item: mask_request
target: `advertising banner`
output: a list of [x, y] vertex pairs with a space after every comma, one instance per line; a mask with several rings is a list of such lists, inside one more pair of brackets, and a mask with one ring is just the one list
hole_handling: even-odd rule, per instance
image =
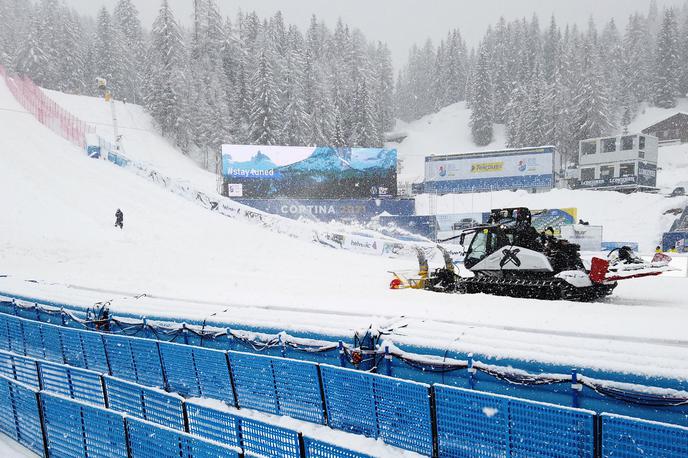
[[426, 157], [425, 164], [425, 175], [424, 192], [429, 193], [457, 193], [521, 189], [544, 188], [551, 189], [554, 185], [553, 165], [555, 151], [553, 147], [542, 147], [529, 149], [507, 150]]
[[574, 225], [561, 226], [561, 237], [572, 243], [580, 245], [581, 251], [592, 251], [597, 252], [601, 251], [603, 228], [602, 226], [578, 225]]
[[561, 227], [567, 225], [576, 224], [578, 220], [577, 217], [577, 208], [566, 208], [562, 209], [538, 210], [532, 210], [532, 225], [539, 233], [550, 227], [554, 230], [554, 236], [561, 236]]
[[596, 179], [591, 180], [579, 181], [576, 186], [578, 188], [595, 188], [602, 187], [623, 186], [639, 184], [638, 176], [633, 175], [618, 177], [608, 177]]
[[612, 242], [606, 241], [608, 242], [602, 242], [601, 246], [601, 250], [606, 252], [621, 248], [626, 246], [631, 248], [635, 252], [639, 252], [639, 244], [636, 242]]
[[657, 175], [657, 168], [656, 164], [652, 163], [642, 162], [638, 162], [638, 184], [642, 186], [656, 187]]
[[397, 192], [397, 151], [393, 149], [368, 148], [299, 147], [284, 146], [222, 145], [222, 166], [226, 185], [242, 185], [242, 198], [294, 198], [317, 199], [356, 198], [395, 196]]
[[415, 211], [415, 201], [411, 199], [343, 199], [339, 200], [319, 199], [234, 199], [238, 202], [266, 212], [279, 215], [293, 219], [305, 218], [328, 222], [333, 220], [347, 222], [368, 222], [374, 217], [382, 214], [399, 215], [413, 215]]

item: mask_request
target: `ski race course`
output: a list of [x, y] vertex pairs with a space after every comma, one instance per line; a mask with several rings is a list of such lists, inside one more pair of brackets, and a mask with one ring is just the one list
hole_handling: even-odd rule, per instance
[[[97, 303], [109, 303], [110, 314], [126, 321], [139, 319], [223, 330], [231, 327], [259, 342], [263, 334], [305, 342], [349, 344], [355, 332], [383, 331], [379, 346], [422, 366], [459, 361], [475, 361], [488, 373], [508, 368], [546, 376], [579, 370], [583, 375], [624, 384], [624, 389], [679, 397], [688, 391], [688, 351], [685, 258], [676, 257], [677, 272], [659, 277], [620, 282], [612, 297], [593, 303], [508, 298], [483, 295], [448, 295], [414, 290], [390, 291], [391, 271], [418, 269], [413, 255], [390, 258], [334, 249], [317, 242], [319, 235], [335, 231], [371, 235], [362, 228], [261, 216], [264, 225], [243, 213], [247, 208], [217, 195], [216, 176], [203, 170], [157, 134], [151, 120], [139, 105], [117, 103], [124, 152], [136, 166], [119, 167], [108, 161], [89, 159], [82, 149], [65, 140], [40, 123], [18, 103], [0, 77], [0, 194], [8, 197], [0, 200], [0, 299], [5, 298], [3, 313], [11, 313], [10, 301], [23, 307], [33, 304], [62, 308], [80, 318]], [[578, 208], [580, 217], [603, 226], [613, 240], [639, 240], [641, 252], [650, 254], [675, 217], [664, 212], [688, 205], [688, 199], [649, 194], [624, 195], [610, 192], [557, 190], [544, 194], [505, 192], [435, 198], [421, 195], [416, 204], [419, 214], [433, 206], [440, 212], [485, 211], [492, 207]], [[101, 99], [45, 92], [68, 112], [93, 126], [105, 139], [113, 136], [110, 108]], [[441, 133], [421, 130], [423, 124], [442, 125], [466, 114], [461, 106], [453, 106], [405, 128], [410, 134], [398, 150], [441, 148]], [[688, 425], [688, 414], [682, 406], [669, 414], [657, 406], [624, 408], [611, 401], [596, 399], [587, 407], [597, 411], [604, 407], [619, 413]], [[481, 389], [563, 404], [570, 395], [570, 385], [532, 395], [531, 387], [514, 387], [506, 383], [484, 382]], [[671, 146], [659, 152], [668, 172], [660, 185], [667, 189], [684, 182], [687, 153]], [[432, 383], [454, 383], [449, 375], [427, 373], [395, 361], [394, 375]], [[236, 212], [231, 217], [184, 196], [196, 191]], [[337, 365], [339, 357], [335, 349], [329, 356], [304, 358]], [[113, 227], [115, 209], [124, 211], [124, 231]], [[414, 456], [395, 454], [381, 447], [377, 456]], [[278, 346], [268, 353], [279, 356]]]

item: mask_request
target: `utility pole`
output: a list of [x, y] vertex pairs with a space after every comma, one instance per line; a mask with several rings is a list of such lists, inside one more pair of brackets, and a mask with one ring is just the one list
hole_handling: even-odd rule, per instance
[[107, 79], [98, 77], [96, 80], [97, 87], [104, 92], [104, 97], [105, 101], [110, 103], [111, 110], [112, 114], [115, 151], [119, 151], [120, 149], [121, 137], [118, 132], [118, 118], [117, 118], [115, 102], [112, 92], [108, 89], [107, 84]]

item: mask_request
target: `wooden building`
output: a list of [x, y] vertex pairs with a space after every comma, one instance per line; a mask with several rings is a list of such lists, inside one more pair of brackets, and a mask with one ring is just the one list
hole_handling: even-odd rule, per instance
[[686, 113], [679, 112], [643, 130], [642, 133], [654, 136], [658, 138], [660, 146], [672, 144], [688, 143], [688, 114]]

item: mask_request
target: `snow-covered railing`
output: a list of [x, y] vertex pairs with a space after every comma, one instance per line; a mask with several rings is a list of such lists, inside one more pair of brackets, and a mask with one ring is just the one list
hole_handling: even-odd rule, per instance
[[[64, 309], [21, 301], [15, 301], [11, 304], [3, 303], [0, 312], [40, 321], [45, 321], [83, 330], [98, 330], [120, 335], [215, 349], [234, 349], [264, 354], [334, 363], [344, 367], [420, 381], [433, 380], [432, 374], [443, 374], [442, 380], [454, 380], [473, 389], [480, 384], [500, 382], [507, 385], [534, 388], [568, 384], [570, 389], [558, 389], [562, 400], [568, 398], [574, 407], [596, 396], [620, 401], [624, 404], [645, 407], [678, 408], [688, 413], [688, 392], [676, 389], [607, 380], [586, 376], [579, 369], [566, 373], [533, 373], [517, 368], [486, 363], [476, 359], [471, 354], [466, 360], [407, 352], [399, 348], [390, 340], [378, 340], [385, 332], [370, 330], [356, 334], [353, 344], [337, 341], [320, 340], [296, 337], [284, 332], [273, 334], [223, 328], [216, 326], [122, 318], [107, 315], [103, 318], [103, 304], [96, 304], [84, 319]], [[366, 341], [363, 334], [370, 334], [371, 339]]]
[[86, 134], [95, 132], [95, 127], [86, 123], [67, 111], [52, 100], [26, 76], [21, 77], [16, 75], [11, 76], [4, 67], [0, 65], [0, 74], [4, 79], [11, 93], [20, 104], [42, 124], [49, 128], [54, 132], [80, 148], [84, 148], [86, 144]]

